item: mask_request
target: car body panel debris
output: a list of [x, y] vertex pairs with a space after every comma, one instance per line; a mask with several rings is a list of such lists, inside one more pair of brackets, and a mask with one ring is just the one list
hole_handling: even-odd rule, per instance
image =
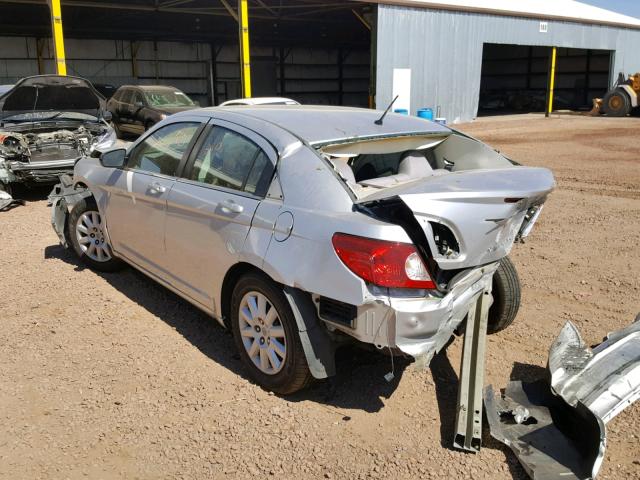
[[532, 383], [510, 382], [503, 395], [496, 396], [491, 385], [485, 389], [485, 407], [492, 436], [512, 449], [531, 478], [538, 480], [562, 478], [581, 480], [595, 478], [602, 464], [606, 445], [606, 423], [640, 397], [640, 315], [633, 324], [626, 328], [609, 334], [603, 342], [592, 349], [586, 346], [575, 326], [568, 321], [550, 350], [549, 365], [551, 381], [542, 380]]

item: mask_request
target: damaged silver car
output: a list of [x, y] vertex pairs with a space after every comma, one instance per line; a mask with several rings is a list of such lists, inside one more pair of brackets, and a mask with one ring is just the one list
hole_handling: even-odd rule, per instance
[[176, 114], [161, 122], [126, 149], [113, 149], [77, 162], [73, 178], [65, 177], [52, 193], [52, 223], [63, 245], [71, 247], [87, 265], [103, 271], [117, 270], [125, 263], [135, 267], [231, 328], [242, 359], [255, 382], [278, 393], [291, 393], [305, 386], [313, 378], [324, 378], [335, 373], [334, 349], [347, 342], [364, 343], [385, 351], [427, 360], [445, 345], [482, 292], [494, 294], [489, 329], [497, 332], [512, 322], [519, 304], [517, 273], [507, 257], [515, 241], [528, 235], [555, 183], [549, 169], [521, 167], [473, 138], [421, 119], [360, 109], [300, 106], [247, 106], [203, 109]]
[[8, 197], [16, 183], [30, 186], [36, 184], [56, 184], [60, 174], [71, 173], [75, 162], [83, 156], [88, 155], [96, 148], [105, 149], [112, 147], [116, 140], [115, 133], [108, 123], [110, 115], [105, 109], [105, 100], [86, 79], [69, 76], [44, 75], [24, 78], [0, 97], [0, 188]]

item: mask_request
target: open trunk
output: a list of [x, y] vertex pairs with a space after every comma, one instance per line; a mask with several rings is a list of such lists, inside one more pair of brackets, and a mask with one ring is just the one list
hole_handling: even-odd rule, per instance
[[424, 255], [431, 265], [443, 270], [458, 270], [495, 262], [508, 255], [515, 240], [526, 237], [538, 216], [547, 196], [555, 186], [553, 175], [548, 169], [519, 166], [496, 151], [476, 140], [456, 132], [449, 133], [436, 132], [430, 134], [368, 139], [358, 142], [344, 142], [322, 147], [321, 151], [354, 194], [356, 208], [383, 220], [402, 225], [417, 246], [422, 247]]
[[547, 196], [554, 186], [554, 180], [550, 171], [540, 168], [513, 167], [496, 170], [476, 170], [429, 177], [382, 190], [356, 202], [365, 206], [377, 203], [378, 210], [387, 201], [399, 199], [411, 210], [426, 238], [432, 255], [442, 269], [460, 269], [491, 263], [508, 255], [517, 236], [526, 236], [536, 218]]

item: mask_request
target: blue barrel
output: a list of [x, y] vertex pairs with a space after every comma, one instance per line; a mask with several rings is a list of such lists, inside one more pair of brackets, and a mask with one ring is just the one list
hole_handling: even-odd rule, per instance
[[432, 121], [434, 118], [434, 114], [432, 109], [430, 108], [422, 108], [417, 111], [417, 117]]
[[408, 115], [409, 113], [407, 109], [399, 108], [398, 109], [394, 109], [394, 113], [405, 115]]

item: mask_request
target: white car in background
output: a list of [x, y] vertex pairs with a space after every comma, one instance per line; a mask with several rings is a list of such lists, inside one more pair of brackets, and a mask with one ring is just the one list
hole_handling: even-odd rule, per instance
[[219, 105], [220, 107], [235, 106], [245, 106], [252, 105], [250, 106], [263, 105], [300, 105], [300, 103], [294, 100], [282, 97], [256, 97], [254, 98], [245, 98], [239, 99], [229, 100]]

